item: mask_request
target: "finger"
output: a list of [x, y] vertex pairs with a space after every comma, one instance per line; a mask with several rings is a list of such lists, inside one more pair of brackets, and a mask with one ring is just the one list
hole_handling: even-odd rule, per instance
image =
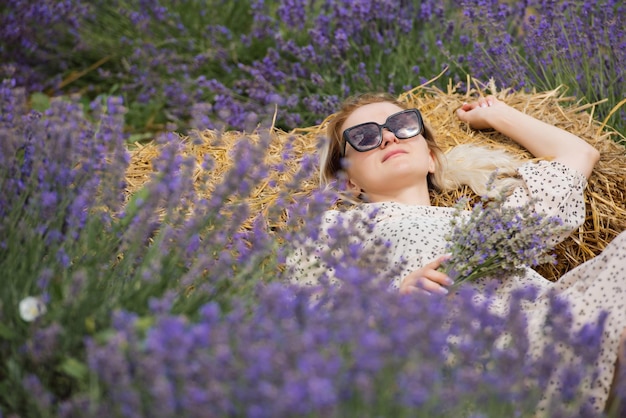
[[412, 272], [403, 279], [400, 285], [399, 290], [401, 294], [418, 293], [429, 293], [417, 285], [422, 278], [419, 270]]
[[431, 296], [433, 294], [423, 289], [413, 286], [404, 286], [406, 287], [401, 287], [399, 292], [404, 295], [411, 294], [418, 294], [427, 296]]
[[441, 264], [451, 258], [451, 254], [444, 254], [437, 257], [431, 261], [425, 264], [424, 268], [429, 268], [435, 270], [440, 267]]
[[486, 99], [487, 104], [488, 106], [492, 106], [496, 104], [498, 101], [496, 97], [492, 96], [488, 96]]
[[[414, 291], [410, 289], [424, 289], [430, 292], [431, 290], [425, 288], [424, 286], [431, 287], [433, 291], [444, 295], [446, 292], [441, 290], [442, 286], [440, 285], [449, 285], [453, 284], [452, 280], [444, 273], [435, 270], [443, 263], [443, 262], [450, 258], [451, 254], [444, 254], [436, 258], [425, 265], [420, 269], [411, 272], [404, 278], [400, 284], [400, 293], [409, 293]], [[430, 284], [434, 282], [434, 285]]]
[[425, 272], [424, 277], [440, 285], [445, 286], [450, 286], [454, 284], [454, 281], [446, 274], [440, 271], [436, 270], [429, 270]]
[[456, 114], [457, 117], [461, 120], [465, 122], [469, 122], [470, 117], [469, 114], [476, 109], [477, 109], [481, 108], [480, 103], [476, 102], [469, 104], [465, 103], [461, 108], [457, 109]]
[[431, 285], [432, 281], [424, 276], [426, 270], [432, 271], [432, 269], [423, 268], [418, 270], [417, 270], [410, 273], [404, 278], [400, 284], [399, 290], [401, 294], [420, 292], [430, 294], [432, 289], [436, 289], [440, 285], [434, 286]]
[[465, 111], [469, 111], [477, 107], [478, 107], [478, 103], [474, 102], [473, 103], [469, 103], [465, 102], [466, 103], [463, 103], [460, 109], [464, 110]]
[[418, 281], [418, 287], [432, 294], [448, 295], [449, 291], [445, 287], [427, 278], [423, 277]]
[[400, 290], [404, 287], [415, 287], [421, 275], [421, 271], [420, 270], [416, 270], [411, 272], [407, 275], [407, 276], [403, 278], [400, 284]]

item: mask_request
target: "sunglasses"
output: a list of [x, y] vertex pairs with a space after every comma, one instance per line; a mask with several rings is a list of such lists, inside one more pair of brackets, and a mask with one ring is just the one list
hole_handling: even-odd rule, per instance
[[346, 129], [343, 133], [344, 144], [343, 151], [345, 157], [346, 145], [348, 142], [356, 151], [363, 152], [379, 147], [383, 141], [382, 130], [385, 128], [392, 132], [398, 139], [406, 139], [414, 137], [422, 133], [424, 129], [423, 121], [420, 112], [416, 109], [409, 109], [390, 115], [383, 125], [373, 122], [366, 122]]

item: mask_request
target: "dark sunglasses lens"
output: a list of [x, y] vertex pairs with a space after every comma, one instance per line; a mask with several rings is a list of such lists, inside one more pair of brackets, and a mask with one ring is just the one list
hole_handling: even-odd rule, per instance
[[412, 112], [405, 112], [395, 115], [388, 120], [387, 125], [390, 130], [400, 139], [405, 139], [413, 137], [417, 135], [421, 132], [422, 126], [421, 122], [416, 112], [410, 111]]
[[365, 150], [373, 148], [379, 144], [380, 138], [380, 130], [377, 124], [366, 124], [349, 129], [347, 135], [350, 143], [356, 150]]

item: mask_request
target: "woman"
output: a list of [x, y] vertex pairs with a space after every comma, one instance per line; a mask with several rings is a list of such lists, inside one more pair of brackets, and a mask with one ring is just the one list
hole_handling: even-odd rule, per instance
[[[323, 184], [341, 181], [356, 201], [364, 202], [352, 211], [372, 213], [371, 228], [361, 227], [367, 245], [382, 241], [386, 242], [387, 270], [397, 272], [393, 285], [403, 294], [418, 292], [430, 294], [448, 294], [452, 280], [437, 269], [445, 259], [445, 235], [454, 212], [451, 208], [431, 206], [429, 190], [466, 183], [479, 192], [486, 175], [479, 173], [490, 167], [467, 170], [468, 166], [482, 164], [491, 159], [484, 148], [471, 147], [459, 148], [462, 155], [453, 156], [454, 150], [445, 157], [436, 145], [432, 132], [423, 122], [419, 111], [410, 109], [387, 94], [366, 94], [348, 100], [328, 124], [329, 141], [321, 156], [321, 179]], [[585, 210], [583, 193], [594, 166], [599, 159], [599, 152], [586, 142], [574, 135], [516, 110], [494, 97], [486, 97], [463, 105], [456, 113], [458, 118], [476, 129], [494, 129], [507, 136], [541, 160], [519, 164], [512, 160], [503, 162], [510, 167], [515, 167], [520, 180], [507, 199], [507, 205], [521, 205], [533, 198], [535, 210], [548, 216], [559, 216], [572, 231], [584, 222]], [[573, 312], [575, 330], [604, 310], [609, 311], [599, 364], [601, 376], [587, 387], [596, 399], [594, 407], [601, 412], [607, 402], [616, 368], [620, 344], [624, 343], [626, 332], [626, 310], [623, 299], [626, 289], [626, 233], [622, 233], [597, 257], [567, 273], [554, 284], [528, 267], [522, 277], [481, 279], [474, 284], [479, 289], [497, 283], [494, 309], [505, 315], [508, 298], [514, 288], [530, 285], [540, 287], [539, 297], [528, 307], [530, 337], [539, 340], [548, 305], [547, 291], [551, 290], [568, 299]], [[307, 263], [305, 254], [300, 252], [295, 268], [299, 283], [314, 284], [319, 276], [319, 263]], [[330, 210], [323, 227], [332, 225], [335, 212]], [[466, 164], [446, 165], [446, 159], [464, 160]], [[559, 390], [557, 381], [550, 390]]]

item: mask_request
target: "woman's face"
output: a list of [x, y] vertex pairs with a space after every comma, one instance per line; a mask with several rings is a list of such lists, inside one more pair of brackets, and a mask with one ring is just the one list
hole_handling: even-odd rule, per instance
[[[390, 130], [383, 129], [382, 142], [377, 148], [363, 152], [356, 151], [348, 142], [346, 146], [347, 172], [349, 181], [348, 186], [356, 193], [366, 192], [373, 201], [392, 199], [397, 192], [411, 188], [416, 188], [427, 191], [427, 174], [435, 171], [435, 164], [433, 156], [424, 138], [421, 134], [411, 138], [399, 140]], [[373, 122], [383, 125], [389, 116], [403, 110], [397, 105], [387, 102], [381, 102], [365, 105], [355, 110], [346, 120], [342, 126], [342, 132], [351, 127], [362, 123]]]

